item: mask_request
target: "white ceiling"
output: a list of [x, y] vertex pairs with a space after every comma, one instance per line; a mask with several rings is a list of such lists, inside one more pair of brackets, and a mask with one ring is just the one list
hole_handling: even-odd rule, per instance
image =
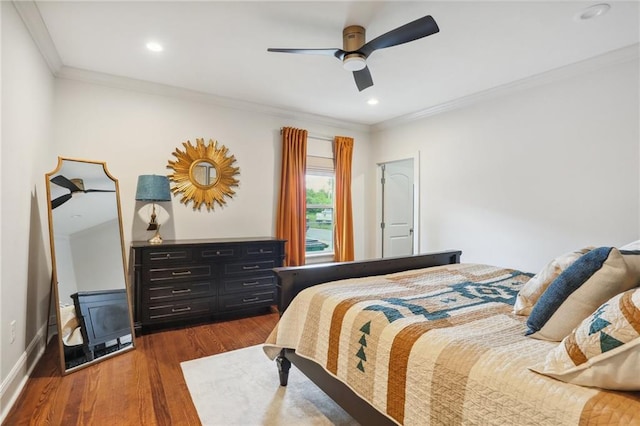
[[[599, 1], [462, 2], [458, 1], [316, 2], [170, 1], [112, 2], [82, 1], [75, 2], [37, 1], [37, 6], [63, 66], [154, 82], [227, 98], [370, 125], [414, 113], [638, 43], [640, 39], [638, 1], [609, 1], [612, 7], [607, 14], [592, 20], [577, 20], [576, 14]], [[315, 48], [342, 48], [342, 28], [355, 24], [365, 26], [368, 40], [425, 15], [432, 15], [440, 27], [439, 33], [416, 41], [374, 52], [367, 60], [375, 85], [359, 93], [350, 74], [337, 59], [321, 56], [268, 53], [268, 47]], [[161, 42], [166, 49], [161, 54], [146, 51], [145, 43], [151, 40]], [[379, 105], [371, 106], [366, 102], [371, 96], [379, 99]]]

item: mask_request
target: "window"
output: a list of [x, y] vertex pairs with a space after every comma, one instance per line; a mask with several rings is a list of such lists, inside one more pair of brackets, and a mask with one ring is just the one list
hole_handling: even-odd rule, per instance
[[307, 161], [306, 186], [306, 255], [333, 254], [333, 241], [334, 223], [333, 219], [335, 178], [332, 159], [328, 158], [308, 156]]

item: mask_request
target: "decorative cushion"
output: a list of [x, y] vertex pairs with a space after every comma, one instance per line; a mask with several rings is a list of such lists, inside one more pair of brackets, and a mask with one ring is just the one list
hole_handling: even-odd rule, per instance
[[630, 273], [635, 277], [636, 286], [640, 283], [640, 249], [632, 250], [626, 250], [620, 249], [620, 253], [622, 254]]
[[635, 279], [629, 271], [624, 259], [620, 252], [615, 247], [601, 247], [590, 251], [582, 256], [571, 265], [554, 280], [540, 298], [532, 310], [527, 320], [528, 329], [526, 335], [543, 340], [560, 341], [570, 333], [581, 321], [594, 312], [596, 308], [615, 295], [634, 287]]
[[614, 390], [640, 391], [640, 289], [633, 289], [617, 295], [599, 307], [592, 315], [587, 318], [555, 348], [548, 354], [544, 363], [530, 369], [539, 373], [550, 376], [565, 382]]
[[538, 273], [533, 277], [522, 287], [517, 296], [514, 306], [514, 313], [518, 315], [529, 315], [533, 307], [544, 292], [548, 287], [562, 272], [579, 258], [595, 247], [587, 247], [582, 249], [566, 253], [552, 260]]
[[636, 240], [621, 247], [619, 247], [619, 250], [635, 251], [640, 250], [640, 240]]

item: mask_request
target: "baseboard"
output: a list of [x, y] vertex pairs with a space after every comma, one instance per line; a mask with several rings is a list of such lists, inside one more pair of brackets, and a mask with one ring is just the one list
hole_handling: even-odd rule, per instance
[[0, 385], [0, 405], [1, 409], [0, 416], [0, 424], [2, 424], [25, 386], [29, 377], [37, 363], [42, 356], [46, 347], [46, 336], [47, 326], [45, 323], [39, 330], [6, 378]]

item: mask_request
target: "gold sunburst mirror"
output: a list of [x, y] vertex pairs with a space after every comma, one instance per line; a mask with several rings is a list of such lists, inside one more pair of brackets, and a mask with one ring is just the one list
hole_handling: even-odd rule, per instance
[[228, 156], [228, 149], [223, 145], [217, 149], [217, 141], [210, 140], [206, 146], [203, 138], [197, 138], [195, 147], [188, 141], [183, 143], [184, 151], [177, 149], [171, 154], [176, 157], [176, 161], [170, 161], [167, 167], [173, 169], [174, 173], [167, 177], [175, 184], [170, 190], [177, 195], [182, 194], [181, 203], [187, 204], [192, 200], [194, 210], [199, 209], [204, 204], [209, 211], [214, 208], [214, 202], [223, 207], [226, 202], [225, 197], [231, 198], [236, 192], [231, 188], [238, 186], [239, 181], [235, 177], [239, 172], [239, 168], [231, 166], [236, 160], [233, 155]]

